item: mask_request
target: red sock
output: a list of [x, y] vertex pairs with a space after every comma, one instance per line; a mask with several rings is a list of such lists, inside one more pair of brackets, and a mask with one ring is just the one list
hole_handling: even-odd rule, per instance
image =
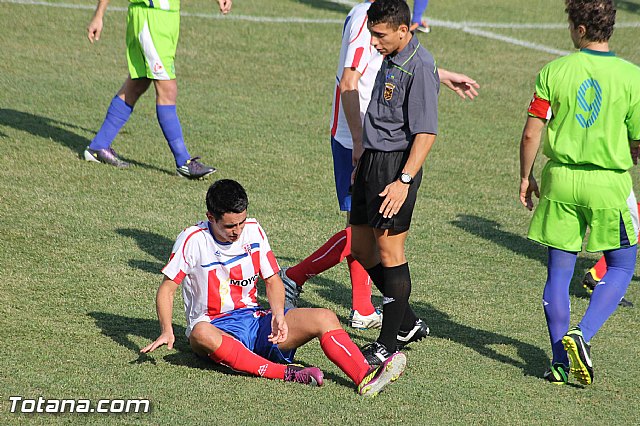
[[591, 268], [589, 272], [591, 272], [592, 276], [596, 281], [600, 281], [607, 271], [607, 266], [606, 261], [604, 256], [602, 256], [595, 265]]
[[321, 247], [298, 264], [287, 269], [286, 274], [291, 279], [300, 287], [310, 278], [340, 263], [346, 256], [350, 254], [350, 228], [346, 228], [335, 234], [325, 243]]
[[373, 313], [375, 309], [371, 301], [371, 296], [372, 292], [371, 287], [371, 280], [365, 269], [350, 255], [347, 258], [352, 286], [352, 309], [357, 310], [360, 314], [365, 316]]
[[360, 350], [353, 342], [345, 331], [341, 329], [337, 329], [325, 333], [320, 340], [320, 344], [322, 349], [328, 358], [344, 372], [354, 383], [359, 384], [366, 375], [370, 368]]
[[227, 366], [237, 371], [272, 379], [284, 379], [286, 365], [274, 363], [252, 352], [239, 341], [231, 337], [223, 335], [220, 347], [215, 351], [208, 355], [213, 361]]

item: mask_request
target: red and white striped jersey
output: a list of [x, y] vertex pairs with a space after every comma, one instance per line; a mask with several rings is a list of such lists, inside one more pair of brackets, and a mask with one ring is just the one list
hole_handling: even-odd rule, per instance
[[371, 45], [371, 35], [367, 27], [367, 11], [371, 4], [368, 0], [352, 8], [345, 21], [342, 38], [342, 43], [336, 77], [336, 87], [333, 102], [333, 110], [331, 122], [331, 136], [345, 148], [352, 149], [353, 145], [351, 134], [344, 113], [341, 103], [339, 85], [345, 68], [355, 68], [361, 75], [358, 85], [360, 108], [360, 117], [363, 121], [370, 100], [376, 75], [381, 66], [383, 57]]
[[162, 271], [168, 278], [181, 285], [187, 322], [186, 333], [188, 337], [196, 323], [203, 321], [209, 322], [216, 317], [236, 309], [258, 306], [257, 299], [257, 282], [259, 277], [265, 279], [277, 273], [280, 269], [270, 247], [266, 234], [255, 219], [249, 217], [239, 238], [236, 242], [223, 243], [215, 239], [207, 221], [203, 221], [194, 226], [186, 228], [178, 237], [174, 245], [169, 262]]

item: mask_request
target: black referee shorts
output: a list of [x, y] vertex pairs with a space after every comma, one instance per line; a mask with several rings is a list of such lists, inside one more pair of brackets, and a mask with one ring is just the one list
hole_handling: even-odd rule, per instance
[[409, 155], [409, 151], [390, 152], [367, 150], [363, 154], [358, 165], [352, 191], [352, 202], [350, 216], [350, 225], [367, 225], [373, 228], [386, 229], [392, 229], [397, 232], [403, 232], [409, 229], [419, 187], [421, 183], [423, 173], [421, 168], [414, 178], [414, 182], [410, 184], [407, 198], [397, 214], [390, 218], [384, 218], [379, 212], [384, 197], [377, 195], [382, 192], [387, 185], [398, 179]]

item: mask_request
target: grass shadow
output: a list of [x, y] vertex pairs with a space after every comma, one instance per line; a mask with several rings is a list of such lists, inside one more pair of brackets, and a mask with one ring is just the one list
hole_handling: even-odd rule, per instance
[[[424, 318], [431, 330], [429, 338], [439, 338], [451, 341], [467, 347], [481, 355], [499, 362], [522, 369], [524, 375], [539, 377], [548, 365], [549, 359], [544, 350], [531, 344], [523, 342], [511, 337], [459, 323], [451, 320], [450, 315], [435, 308], [430, 304], [418, 301], [411, 303], [412, 308], [420, 318]], [[500, 353], [490, 346], [501, 345], [514, 347], [520, 359], [516, 359]], [[411, 346], [407, 346], [406, 350], [411, 350]]]
[[[84, 150], [92, 141], [85, 137], [80, 135], [69, 129], [77, 130], [89, 133], [95, 133], [96, 131], [92, 129], [88, 129], [80, 126], [51, 118], [17, 110], [0, 108], [0, 125], [10, 127], [44, 139], [49, 139], [67, 148], [76, 153], [78, 158], [82, 158]], [[153, 170], [172, 175], [176, 173], [159, 167], [137, 161], [121, 156], [121, 158], [135, 166], [150, 170]], [[126, 129], [121, 132], [126, 134]], [[5, 133], [0, 135], [6, 137]]]
[[[546, 267], [547, 263], [547, 248], [524, 237], [501, 229], [501, 224], [496, 221], [473, 215], [467, 215], [459, 214], [456, 219], [449, 223], [471, 234], [485, 239], [510, 250], [514, 253], [538, 262]], [[585, 258], [578, 256], [569, 290], [571, 295], [582, 298], [588, 298], [588, 294], [582, 286], [581, 281], [585, 272], [591, 268], [595, 262]], [[543, 285], [545, 277], [540, 277], [541, 282]]]
[[129, 260], [129, 266], [151, 273], [160, 273], [166, 262], [169, 258], [173, 245], [173, 241], [161, 235], [152, 232], [131, 228], [120, 228], [115, 230], [119, 235], [132, 238], [141, 250], [158, 260], [158, 262], [152, 262], [144, 260], [134, 259]]

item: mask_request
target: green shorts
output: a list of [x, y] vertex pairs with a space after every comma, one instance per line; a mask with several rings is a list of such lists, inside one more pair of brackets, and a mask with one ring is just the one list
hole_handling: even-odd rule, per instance
[[586, 250], [592, 252], [608, 250], [635, 245], [638, 240], [638, 208], [632, 186], [632, 181], [628, 172], [602, 169], [594, 166], [580, 166], [561, 164], [549, 160], [542, 172], [540, 201], [535, 211], [530, 225], [528, 238], [548, 246], [567, 251], [578, 252], [582, 251], [582, 244], [588, 227], [590, 232]]
[[180, 13], [176, 11], [169, 11], [151, 8], [141, 4], [131, 4], [128, 9], [126, 42], [127, 46], [127, 56], [129, 72], [132, 79], [141, 78], [147, 78], [155, 80], [170, 80], [175, 79], [175, 57], [179, 35]]

